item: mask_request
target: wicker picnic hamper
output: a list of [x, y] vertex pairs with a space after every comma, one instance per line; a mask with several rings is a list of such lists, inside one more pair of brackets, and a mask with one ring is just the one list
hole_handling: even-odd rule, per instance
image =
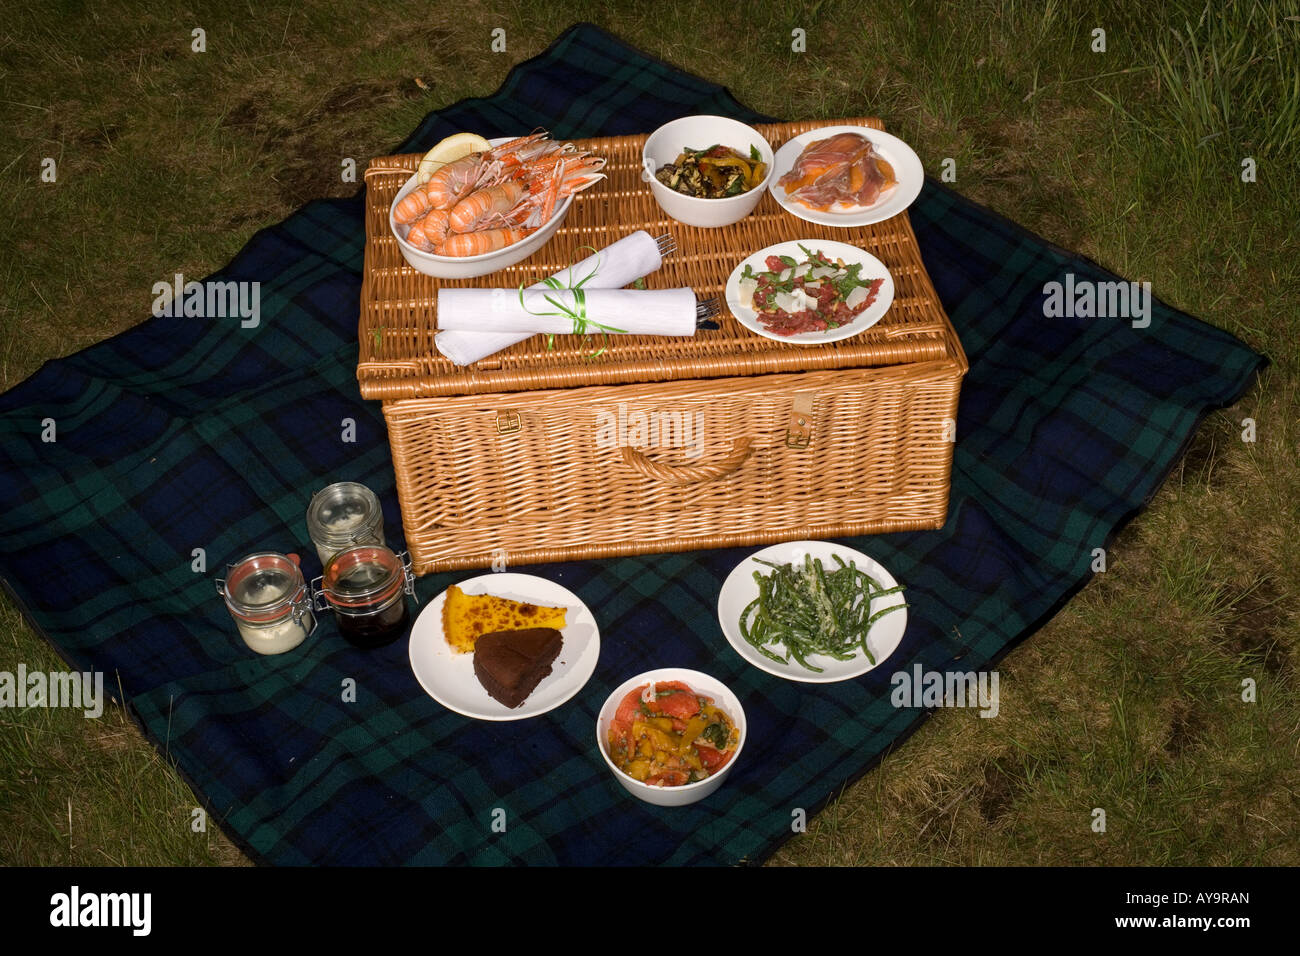
[[[958, 395], [968, 361], [929, 281], [906, 213], [862, 228], [836, 229], [797, 220], [765, 195], [754, 213], [732, 227], [699, 230], [666, 218], [639, 177], [643, 135], [578, 141], [607, 160], [607, 180], [578, 196], [556, 237], [529, 259], [482, 279], [436, 280], [407, 267], [387, 226], [388, 205], [418, 164], [419, 154], [379, 158], [367, 169], [367, 224], [358, 375], [363, 396], [384, 402], [405, 536], [417, 572], [681, 550], [936, 527], [945, 522]], [[719, 295], [737, 262], [766, 245], [790, 239], [833, 240], [859, 245], [888, 265], [896, 287], [894, 303], [879, 324], [855, 337], [820, 346], [801, 346], [755, 336], [724, 312], [719, 329], [684, 339], [654, 336], [536, 337], [462, 369], [434, 349], [438, 286], [516, 287], [543, 279], [637, 229], [674, 235], [679, 250], [645, 281], [649, 288], [693, 287], [698, 295]], [[881, 127], [873, 118], [759, 126], [773, 146], [819, 126], [846, 123]]]

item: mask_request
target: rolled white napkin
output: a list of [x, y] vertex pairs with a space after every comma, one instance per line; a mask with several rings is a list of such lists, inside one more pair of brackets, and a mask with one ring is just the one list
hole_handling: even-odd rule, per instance
[[[690, 287], [667, 290], [584, 289], [579, 292], [568, 289], [516, 290], [504, 289], [443, 289], [438, 292], [438, 321], [440, 328], [452, 331], [475, 330], [481, 332], [562, 334], [593, 333], [687, 336], [695, 334], [696, 295]], [[584, 326], [576, 323], [574, 315], [586, 321]]]
[[[618, 289], [659, 269], [662, 263], [657, 240], [644, 231], [637, 231], [576, 264], [555, 274], [552, 278], [565, 286], [571, 286], [591, 276], [583, 285], [584, 289]], [[479, 330], [473, 331], [440, 331], [435, 337], [435, 347], [448, 359], [460, 366], [471, 364], [530, 337], [534, 332], [491, 332]], [[543, 281], [529, 288], [534, 290], [548, 288]], [[442, 328], [442, 314], [439, 310], [439, 324]]]

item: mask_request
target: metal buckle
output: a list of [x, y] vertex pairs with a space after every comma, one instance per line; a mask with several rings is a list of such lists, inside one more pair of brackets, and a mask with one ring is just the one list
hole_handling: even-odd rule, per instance
[[522, 427], [522, 421], [518, 412], [513, 410], [497, 412], [496, 427], [499, 434], [511, 434], [519, 432]]

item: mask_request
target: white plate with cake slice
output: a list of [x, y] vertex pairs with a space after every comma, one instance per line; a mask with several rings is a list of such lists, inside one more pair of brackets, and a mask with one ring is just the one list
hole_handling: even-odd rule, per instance
[[[452, 587], [445, 590], [423, 609], [411, 630], [409, 652], [412, 669], [423, 690], [444, 706], [467, 717], [507, 722], [537, 716], [559, 707], [578, 693], [594, 673], [600, 649], [599, 628], [592, 613], [575, 594], [553, 581], [532, 575], [508, 572], [482, 575], [456, 584], [461, 594], [454, 598], [460, 612], [453, 623], [454, 639], [463, 643], [463, 622], [480, 614], [502, 616], [506, 631], [527, 622], [526, 618], [542, 610], [561, 608], [565, 611], [558, 654], [547, 664], [544, 657], [539, 661], [519, 660], [517, 671], [525, 688], [546, 665], [551, 669], [531, 688], [518, 706], [508, 706], [490, 692], [475, 672], [475, 652], [457, 651], [449, 641], [444, 613]], [[483, 600], [484, 595], [504, 600], [497, 603]], [[531, 642], [523, 642], [521, 654], [529, 651]], [[498, 649], [512, 639], [498, 640]]]

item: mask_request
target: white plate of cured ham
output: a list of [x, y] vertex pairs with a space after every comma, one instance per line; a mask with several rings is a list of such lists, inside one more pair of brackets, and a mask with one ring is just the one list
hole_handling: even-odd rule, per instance
[[835, 227], [856, 227], [883, 221], [907, 209], [919, 194], [924, 182], [924, 169], [918, 156], [903, 140], [880, 130], [855, 126], [827, 126], [796, 136], [777, 150], [768, 187], [776, 202], [793, 215], [807, 221]]

